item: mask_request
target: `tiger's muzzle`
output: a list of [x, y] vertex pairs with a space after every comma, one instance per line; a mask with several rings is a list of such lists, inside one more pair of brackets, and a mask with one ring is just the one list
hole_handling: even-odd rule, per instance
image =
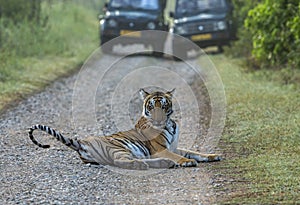
[[150, 111], [152, 121], [153, 125], [157, 126], [164, 125], [166, 122], [167, 118], [168, 118], [166, 113], [165, 110], [159, 107], [156, 107]]

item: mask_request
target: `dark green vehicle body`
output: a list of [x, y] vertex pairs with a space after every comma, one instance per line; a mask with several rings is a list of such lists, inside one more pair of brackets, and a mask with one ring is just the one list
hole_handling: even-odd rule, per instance
[[[233, 7], [230, 0], [176, 0], [176, 4], [175, 11], [170, 13], [170, 16], [174, 19], [174, 23], [171, 29], [171, 33], [177, 34], [186, 38], [193, 42], [201, 48], [212, 46], [217, 46], [221, 52], [222, 46], [229, 45], [231, 41], [236, 39], [236, 28], [233, 21], [232, 15]], [[186, 45], [186, 43], [178, 38], [174, 38], [173, 43], [173, 53], [181, 56], [186, 57], [186, 50], [193, 49]]]
[[[165, 20], [164, 14], [164, 10], [166, 6], [166, 0], [110, 0], [105, 7], [105, 13], [100, 19], [100, 37], [102, 49], [105, 52], [112, 52], [112, 43], [105, 44], [109, 41], [120, 36], [123, 36], [114, 41], [115, 43], [119, 43], [123, 45], [138, 43], [144, 44], [146, 46], [152, 46], [152, 50], [163, 52], [163, 46], [166, 39], [167, 35], [161, 36], [157, 36], [149, 34], [146, 30], [151, 30], [168, 31], [169, 27]], [[155, 54], [161, 52], [154, 52]]]

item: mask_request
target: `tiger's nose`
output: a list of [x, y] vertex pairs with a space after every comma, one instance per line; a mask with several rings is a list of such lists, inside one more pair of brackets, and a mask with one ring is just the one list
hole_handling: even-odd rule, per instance
[[165, 112], [162, 108], [156, 107], [151, 111], [152, 120], [157, 123], [159, 124], [163, 123], [166, 119], [167, 117]]

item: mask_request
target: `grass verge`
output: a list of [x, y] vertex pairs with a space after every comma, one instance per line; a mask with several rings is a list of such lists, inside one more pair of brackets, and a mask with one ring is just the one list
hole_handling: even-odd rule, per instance
[[0, 46], [0, 112], [5, 110], [5, 108], [9, 106], [28, 95], [41, 90], [55, 80], [77, 70], [91, 53], [91, 52], [97, 48], [99, 44], [98, 33], [98, 21], [97, 16], [100, 6], [94, 1], [83, 2], [79, 3], [75, 0], [63, 2], [61, 1], [44, 1], [42, 7], [42, 13], [44, 17], [44, 25], [35, 25], [26, 21], [16, 24], [6, 19], [0, 19], [1, 34], [2, 42], [6, 42]]
[[217, 174], [214, 186], [219, 194], [219, 203], [256, 204], [300, 203], [300, 164], [298, 158], [300, 155], [300, 94], [298, 85], [283, 85], [277, 81], [266, 81], [266, 75], [270, 76], [278, 74], [262, 72], [246, 73], [241, 71], [241, 61], [227, 58], [222, 55], [217, 55], [211, 57], [222, 78], [225, 88], [227, 100], [227, 117], [226, 124], [221, 143], [221, 147], [224, 151], [226, 160], [221, 163], [213, 164], [212, 167]]

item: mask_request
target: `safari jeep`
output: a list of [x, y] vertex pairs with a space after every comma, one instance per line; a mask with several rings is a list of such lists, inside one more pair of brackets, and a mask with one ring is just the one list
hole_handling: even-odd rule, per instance
[[111, 0], [105, 4], [105, 14], [99, 17], [100, 19], [100, 33], [101, 47], [103, 52], [108, 53], [112, 53], [114, 44], [106, 42], [117, 37], [122, 36], [113, 42], [123, 45], [138, 43], [142, 44], [146, 46], [152, 46], [153, 54], [158, 56], [163, 55], [164, 43], [166, 39], [167, 35], [157, 36], [146, 31], [149, 30], [159, 30], [168, 32], [169, 28], [168, 24], [165, 21], [164, 14], [164, 10], [166, 6], [166, 0]]
[[[173, 27], [170, 29], [171, 33], [177, 34], [186, 38], [190, 40], [202, 48], [213, 46], [217, 46], [219, 51], [222, 52], [222, 46], [230, 44], [230, 41], [236, 39], [236, 30], [233, 24], [232, 17], [232, 12], [233, 8], [230, 0], [176, 0], [175, 12], [170, 12], [170, 15], [173, 19]], [[194, 48], [191, 47], [192, 43], [185, 43], [188, 41], [181, 40], [184, 38], [179, 38], [173, 37], [173, 55], [183, 58], [187, 58], [187, 51]]]

